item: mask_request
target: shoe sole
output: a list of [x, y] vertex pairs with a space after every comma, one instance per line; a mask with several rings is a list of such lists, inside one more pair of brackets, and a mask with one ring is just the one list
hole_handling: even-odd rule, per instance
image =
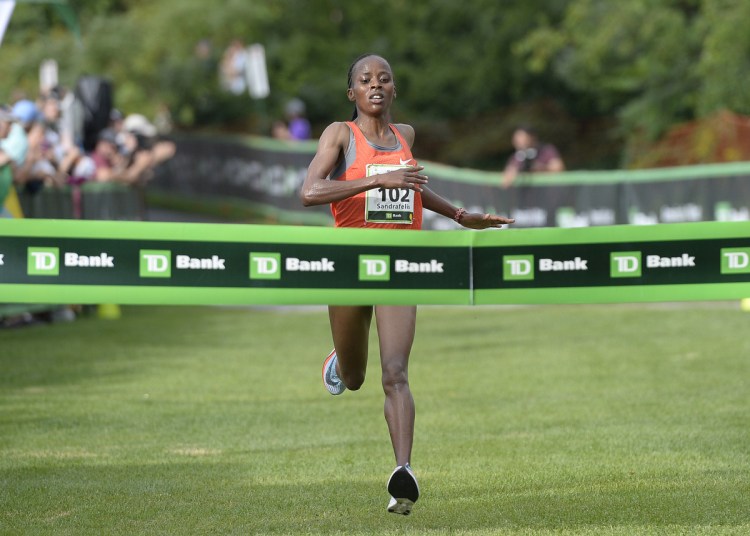
[[392, 475], [388, 483], [387, 489], [395, 501], [395, 504], [390, 504], [388, 508], [388, 512], [404, 515], [409, 515], [414, 504], [419, 499], [419, 490], [418, 485], [414, 477], [404, 468], [398, 468]]
[[406, 516], [410, 514], [414, 504], [415, 503], [407, 499], [395, 499], [395, 503], [390, 504], [388, 508], [388, 512]]

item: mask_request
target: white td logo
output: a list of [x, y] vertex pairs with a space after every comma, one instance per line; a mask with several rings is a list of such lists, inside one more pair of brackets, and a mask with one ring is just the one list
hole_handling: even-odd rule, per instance
[[171, 277], [171, 251], [167, 250], [140, 250], [140, 277], [162, 277], [167, 278]]
[[32, 252], [31, 254], [35, 262], [35, 266], [36, 270], [45, 271], [49, 271], [55, 269], [57, 265], [57, 258], [54, 254], [46, 252]]
[[390, 256], [386, 255], [359, 255], [359, 280], [364, 281], [390, 281]]
[[610, 255], [610, 275], [612, 278], [635, 277], [640, 277], [642, 273], [641, 266], [641, 251], [633, 251], [631, 252], [612, 252]]
[[614, 259], [616, 266], [617, 271], [629, 273], [634, 272], [638, 269], [639, 263], [636, 257], [625, 256], [627, 257], [618, 257]]
[[255, 264], [255, 271], [259, 274], [264, 275], [275, 274], [278, 270], [278, 262], [276, 259], [268, 257], [256, 257], [252, 259]]
[[523, 276], [531, 274], [531, 262], [527, 260], [507, 260], [506, 262], [509, 266], [511, 276]]
[[503, 280], [534, 280], [534, 255], [515, 255], [513, 256], [503, 256]]
[[27, 273], [30, 275], [59, 275], [59, 248], [30, 247], [28, 250]]
[[721, 250], [721, 274], [746, 273], [750, 273], [750, 248], [725, 248]]
[[259, 253], [251, 252], [249, 257], [250, 267], [249, 279], [281, 279], [280, 261], [281, 257], [281, 253]]
[[143, 257], [146, 261], [147, 265], [147, 271], [152, 272], [165, 272], [168, 268], [168, 258], [163, 255], [156, 255], [144, 254]]
[[365, 266], [365, 275], [370, 276], [382, 276], [386, 274], [387, 270], [387, 266], [386, 262], [382, 260], [370, 259], [363, 259], [362, 262]]
[[738, 269], [747, 268], [750, 263], [748, 253], [726, 253], [724, 254], [727, 259], [727, 267], [731, 269]]

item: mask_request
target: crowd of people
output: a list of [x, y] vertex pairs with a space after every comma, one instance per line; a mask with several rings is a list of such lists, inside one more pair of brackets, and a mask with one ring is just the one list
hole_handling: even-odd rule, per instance
[[[109, 124], [97, 132], [94, 147], [85, 148], [76, 125], [75, 96], [55, 88], [32, 100], [23, 96], [11, 104], [0, 106], [0, 168], [9, 169], [11, 181], [18, 191], [33, 194], [42, 189], [82, 184], [90, 181], [101, 182], [113, 182], [131, 185], [146, 183], [153, 175], [154, 167], [175, 154], [175, 143], [165, 139], [155, 126], [142, 114], [125, 115], [113, 107], [109, 114]], [[0, 186], [0, 205], [10, 187], [6, 184]]]
[[[0, 169], [9, 169], [11, 174], [0, 172], [0, 209], [12, 183], [19, 192], [32, 195], [42, 189], [84, 184], [88, 182], [111, 182], [132, 185], [146, 183], [153, 175], [155, 166], [171, 158], [175, 152], [175, 143], [164, 138], [164, 127], [158, 128], [142, 114], [136, 113], [125, 115], [114, 107], [109, 113], [108, 124], [98, 131], [94, 140], [86, 146], [81, 138], [80, 128], [81, 116], [75, 109], [75, 95], [55, 87], [34, 100], [21, 96], [10, 105], [0, 105]], [[523, 124], [514, 130], [512, 140], [514, 150], [503, 171], [501, 186], [508, 189], [523, 173], [557, 172], [565, 169], [563, 161], [555, 146], [541, 141], [533, 128]], [[291, 99], [285, 107], [285, 118], [274, 123], [272, 135], [277, 139], [292, 140], [311, 139], [310, 123], [305, 116], [305, 104], [299, 99]]]

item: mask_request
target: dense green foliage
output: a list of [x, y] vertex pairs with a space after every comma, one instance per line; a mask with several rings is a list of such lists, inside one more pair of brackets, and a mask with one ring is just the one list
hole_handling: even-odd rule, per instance
[[121, 320], [82, 319], [72, 323], [0, 331], [0, 533], [17, 535], [249, 534], [470, 535], [738, 535], [750, 532], [750, 474], [747, 385], [750, 371], [747, 314], [730, 304], [684, 307], [649, 305], [503, 308], [422, 307], [409, 372], [417, 407], [414, 465], [423, 494], [409, 518], [386, 514], [386, 482], [394, 462], [384, 418], [375, 332], [367, 381], [360, 391], [333, 398], [322, 387], [319, 366], [332, 344], [325, 310], [127, 307]]
[[[127, 111], [142, 111], [152, 116], [161, 104], [167, 105], [180, 128], [212, 126], [268, 134], [272, 119], [281, 116], [284, 102], [295, 95], [304, 99], [317, 134], [332, 120], [346, 119], [351, 111], [344, 95], [348, 63], [365, 50], [387, 56], [395, 71], [400, 95], [394, 115], [419, 127], [417, 154], [456, 165], [498, 166], [510, 150], [509, 132], [518, 122], [536, 123], [543, 136], [561, 147], [571, 167], [609, 167], [623, 163], [627, 141], [657, 136], [673, 124], [727, 108], [738, 113], [750, 113], [750, 94], [740, 86], [750, 75], [750, 3], [743, 0], [534, 0], [530, 1], [374, 0], [365, 3], [336, 0], [228, 0], [213, 4], [200, 0], [69, 0], [78, 15], [82, 38], [78, 42], [54, 6], [19, 2], [2, 47], [3, 74], [0, 83], [0, 98], [7, 101], [17, 87], [34, 95], [39, 62], [51, 56], [60, 62], [63, 83], [70, 87], [83, 72], [104, 74], [115, 82], [118, 106]], [[220, 55], [234, 37], [265, 44], [272, 95], [266, 102], [231, 96], [219, 89], [216, 73]], [[211, 54], [199, 58], [195, 46], [202, 40], [212, 43]]]
[[747, 29], [750, 18], [750, 3], [739, 0], [636, 0], [625, 2], [610, 2], [606, 0], [572, 0], [560, 25], [543, 25], [532, 31], [517, 45], [517, 51], [528, 59], [533, 72], [551, 72], [569, 87], [594, 99], [603, 113], [616, 114], [624, 135], [655, 137], [677, 121], [704, 116], [723, 109], [750, 115], [750, 94], [740, 89], [742, 81], [750, 75], [750, 33]]

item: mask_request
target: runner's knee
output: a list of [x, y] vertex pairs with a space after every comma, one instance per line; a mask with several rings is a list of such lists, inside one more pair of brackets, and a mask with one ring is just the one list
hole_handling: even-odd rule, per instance
[[405, 360], [390, 360], [382, 364], [382, 381], [383, 389], [387, 392], [393, 390], [397, 390], [404, 386], [408, 386], [408, 377], [406, 368], [404, 364]]

